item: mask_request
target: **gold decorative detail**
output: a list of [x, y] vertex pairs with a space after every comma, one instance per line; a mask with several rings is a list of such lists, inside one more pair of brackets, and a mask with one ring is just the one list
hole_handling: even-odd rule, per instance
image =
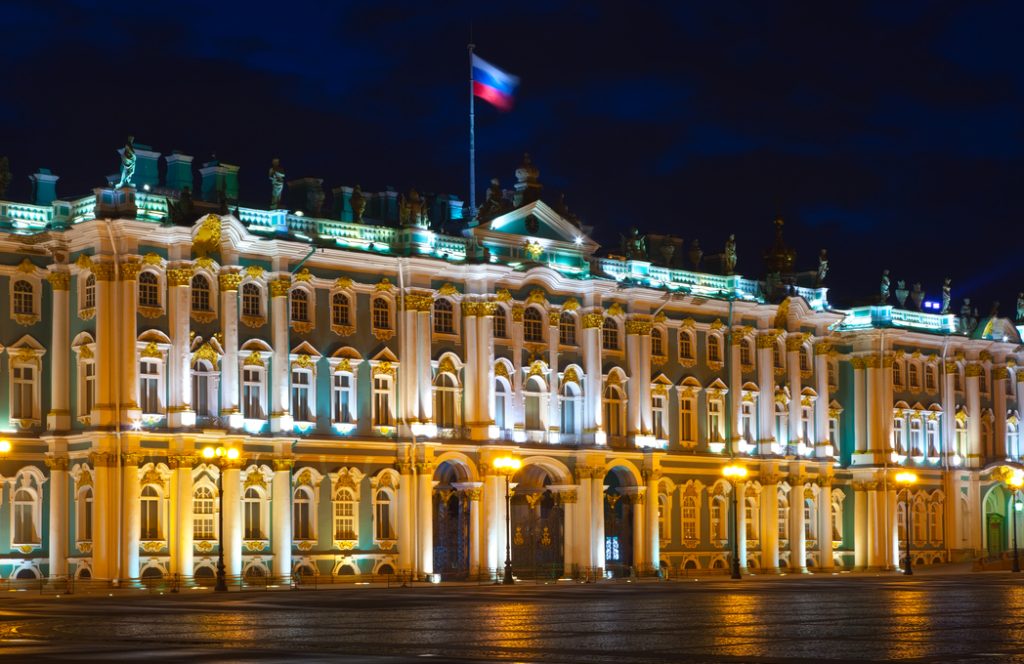
[[561, 314], [557, 310], [553, 310], [548, 312], [549, 322], [549, 326], [558, 326], [560, 321]]
[[462, 313], [464, 317], [473, 317], [477, 316], [480, 310], [480, 303], [472, 301], [464, 301], [461, 303]]
[[294, 321], [290, 323], [291, 329], [300, 334], [307, 334], [315, 328], [314, 323], [310, 322]]
[[983, 362], [986, 361], [992, 361], [993, 357], [990, 351], [982, 350], [979, 354], [979, 360]]
[[393, 288], [393, 286], [387, 277], [383, 277], [374, 287], [374, 290], [378, 292], [390, 292]]
[[219, 216], [215, 214], [208, 214], [204, 219], [195, 234], [192, 245], [193, 250], [198, 254], [204, 256], [208, 253], [219, 249], [221, 237], [221, 220]]
[[605, 379], [605, 383], [608, 385], [621, 385], [622, 381], [618, 372], [610, 372]]
[[266, 367], [265, 363], [259, 351], [252, 351], [249, 355], [243, 362], [243, 366], [251, 366]]
[[161, 541], [146, 541], [142, 543], [142, 549], [147, 552], [154, 553], [161, 551], [165, 548], [165, 543]]
[[528, 240], [524, 244], [524, 250], [529, 259], [533, 261], [537, 261], [543, 253], [543, 247], [536, 241], [532, 242]]
[[965, 374], [967, 378], [978, 377], [982, 376], [985, 373], [981, 364], [975, 362], [967, 363]]
[[315, 368], [315, 363], [308, 354], [300, 354], [296, 360], [292, 362], [292, 368], [312, 369]]
[[36, 314], [14, 314], [13, 318], [20, 326], [31, 326], [40, 320], [40, 316]]
[[437, 294], [440, 296], [448, 297], [460, 294], [459, 293], [455, 286], [450, 283], [445, 283], [438, 289]]
[[291, 458], [274, 458], [273, 461], [274, 471], [289, 471], [294, 467], [295, 460]]
[[210, 323], [216, 319], [216, 313], [211, 311], [197, 311], [193, 310], [190, 314], [190, 318], [199, 323]]
[[260, 328], [266, 324], [266, 319], [262, 316], [256, 316], [242, 315], [239, 319], [246, 327], [253, 328]]
[[517, 304], [513, 305], [511, 310], [512, 318], [513, 322], [522, 322], [524, 317], [525, 309], [522, 305]]
[[720, 319], [716, 318], [715, 320], [710, 323], [710, 330], [719, 330], [724, 327], [724, 323]]
[[497, 311], [498, 306], [496, 302], [488, 301], [484, 301], [482, 302], [478, 302], [478, 315], [483, 316], [494, 316]]
[[32, 274], [38, 269], [28, 258], [23, 258], [22, 262], [16, 267], [17, 271], [27, 274]]
[[583, 329], [591, 329], [596, 328], [600, 329], [602, 327], [604, 318], [603, 313], [599, 310], [583, 315], [581, 319], [581, 325]]
[[249, 265], [245, 267], [245, 272], [248, 277], [255, 280], [261, 279], [264, 275], [265, 271], [263, 267], [258, 265]]
[[196, 549], [204, 553], [212, 551], [213, 547], [213, 542], [208, 540], [203, 540], [196, 543]]
[[142, 351], [141, 350], [140, 356], [144, 358], [148, 358], [163, 359], [163, 354], [162, 352], [154, 341], [150, 341]]
[[396, 368], [390, 361], [382, 361], [373, 367], [372, 374], [374, 377], [380, 375], [386, 375], [392, 377], [396, 377]]
[[112, 281], [114, 278], [114, 267], [112, 263], [93, 263], [92, 271], [97, 281]]
[[243, 277], [240, 273], [232, 272], [224, 272], [219, 275], [219, 284], [221, 291], [237, 291], [239, 288]]
[[195, 270], [190, 266], [181, 266], [183, 267], [172, 268], [167, 270], [167, 284], [171, 287], [189, 286]]
[[505, 363], [501, 362], [497, 362], [494, 366], [494, 373], [496, 377], [503, 377], [509, 380], [509, 374]]
[[580, 379], [575, 367], [568, 367], [563, 374], [562, 381], [563, 384], [570, 383], [580, 384]]
[[786, 343], [786, 347], [787, 351], [799, 351], [809, 335], [802, 333], [792, 333], [787, 336]]
[[547, 301], [546, 300], [544, 291], [540, 289], [533, 289], [530, 293], [525, 302], [528, 304], [536, 303], [534, 304], [546, 305]]
[[611, 304], [607, 311], [607, 316], [619, 316], [624, 314], [624, 311], [620, 303], [616, 302]]
[[525, 541], [521, 526], [516, 526], [515, 532], [513, 538], [513, 544], [517, 546], [522, 546]]
[[52, 272], [47, 275], [47, 279], [51, 286], [52, 290], [57, 291], [67, 291], [70, 287], [70, 275], [66, 272]]
[[627, 320], [625, 326], [627, 335], [650, 335], [653, 325], [653, 324], [649, 317], [643, 316], [644, 317], [636, 316]]
[[193, 264], [196, 267], [206, 270], [212, 269], [215, 263], [212, 259], [206, 256], [201, 256], [194, 261]]
[[314, 541], [310, 540], [303, 540], [296, 543], [296, 548], [301, 551], [311, 551], [314, 545]]
[[404, 298], [404, 306], [406, 310], [411, 311], [430, 312], [433, 305], [433, 296], [429, 293], [409, 293]]
[[565, 311], [574, 311], [578, 309], [580, 305], [578, 301], [574, 297], [570, 297], [563, 303], [562, 308]]
[[851, 358], [851, 364], [855, 370], [861, 370], [865, 369], [866, 365], [864, 358], [860, 356]]
[[831, 352], [832, 348], [831, 342], [827, 341], [823, 341], [815, 344], [814, 347], [814, 355], [827, 355]]
[[346, 550], [354, 550], [357, 545], [357, 540], [334, 540], [334, 548], [345, 551]]
[[527, 378], [538, 375], [542, 376], [546, 373], [547, 369], [546, 365], [543, 361], [538, 359], [532, 362], [528, 371]]
[[298, 273], [293, 276], [296, 281], [308, 283], [312, 281], [313, 277], [312, 273], [310, 272], [308, 268], [303, 267]]
[[253, 470], [247, 474], [246, 479], [243, 485], [243, 492], [248, 489], [254, 487], [265, 489], [267, 489], [267, 485], [266, 480], [263, 475], [259, 470]]
[[75, 265], [81, 270], [92, 270], [93, 264], [91, 257], [87, 254], [84, 253], [79, 255], [78, 259], [75, 261]]
[[267, 547], [269, 543], [265, 540], [244, 540], [244, 547], [247, 551], [252, 552], [259, 552], [264, 551]]
[[270, 281], [269, 284], [269, 289], [271, 297], [287, 297], [289, 294], [291, 286], [290, 277], [286, 276]]
[[508, 302], [512, 300], [512, 296], [509, 290], [503, 288], [498, 290], [495, 297], [498, 302]]
[[159, 255], [154, 252], [149, 252], [142, 258], [142, 262], [146, 265], [160, 267], [163, 263], [163, 258]]
[[331, 324], [331, 331], [340, 336], [350, 336], [354, 334], [356, 330], [355, 326], [349, 325], [335, 325]]
[[456, 368], [453, 361], [449, 356], [445, 356], [439, 363], [437, 371], [440, 373], [445, 373], [456, 374], [457, 372]]
[[338, 363], [335, 370], [335, 373], [344, 372], [353, 373], [353, 368], [351, 362], [349, 358], [342, 358]]
[[348, 277], [338, 277], [335, 281], [335, 289], [350, 289], [353, 285], [353, 280]]
[[395, 334], [393, 330], [389, 329], [375, 328], [372, 332], [373, 335], [377, 340], [384, 341], [390, 340]]
[[996, 367], [992, 373], [993, 380], [1005, 380], [1009, 378], [1009, 371], [1007, 367]]

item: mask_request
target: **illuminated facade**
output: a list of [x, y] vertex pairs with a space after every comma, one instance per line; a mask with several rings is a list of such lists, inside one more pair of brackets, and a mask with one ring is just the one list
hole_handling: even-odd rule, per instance
[[[210, 578], [223, 539], [228, 575], [365, 574], [405, 570], [451, 578], [498, 569], [505, 559], [504, 481], [491, 462], [511, 452], [522, 459], [512, 504], [513, 562], [522, 573], [728, 568], [732, 491], [739, 490], [738, 546], [741, 565], [750, 571], [893, 568], [902, 554], [904, 500], [892, 480], [896, 469], [914, 468], [921, 479], [912, 490], [914, 560], [926, 564], [997, 552], [1009, 546], [1008, 497], [996, 469], [1021, 460], [1018, 407], [1024, 398], [1020, 332], [1004, 319], [985, 319], [968, 335], [956, 317], [879, 306], [848, 310], [831, 309], [825, 288], [791, 286], [786, 298], [767, 297], [766, 282], [681, 269], [641, 258], [603, 255], [575, 219], [540, 201], [536, 169], [524, 164], [507, 199], [492, 192], [486, 222], [461, 224], [458, 200], [339, 189], [334, 217], [194, 202], [190, 208], [156, 182], [155, 153], [139, 148], [138, 189], [101, 189], [79, 200], [54, 199], [38, 181], [35, 205], [0, 201], [0, 421], [14, 449], [0, 459], [0, 573], [5, 577], [77, 575], [116, 580], [167, 574]], [[237, 169], [211, 161], [201, 170], [205, 199], [237, 196]], [[168, 183], [191, 183], [190, 157], [168, 156]], [[721, 468], [735, 457], [751, 472], [737, 487], [722, 478]], [[209, 445], [237, 448], [241, 458], [220, 465], [203, 458]], [[439, 216], [465, 233], [431, 231]], [[224, 533], [217, 523], [223, 497]]]

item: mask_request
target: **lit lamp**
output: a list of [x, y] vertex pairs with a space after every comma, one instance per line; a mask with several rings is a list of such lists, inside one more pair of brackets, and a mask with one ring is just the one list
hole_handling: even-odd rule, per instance
[[916, 483], [918, 478], [915, 472], [908, 471], [903, 471], [895, 474], [895, 481], [906, 489], [905, 500], [906, 542], [906, 565], [903, 573], [906, 575], [912, 575], [911, 549], [912, 529], [912, 519], [910, 499], [910, 487]]
[[503, 584], [508, 585], [514, 584], [511, 557], [510, 487], [510, 478], [522, 468], [522, 461], [518, 457], [510, 456], [496, 458], [493, 462], [493, 467], [505, 477], [506, 529], [506, 554], [504, 570]]
[[1019, 499], [1019, 491], [1024, 485], [1024, 471], [1017, 469], [1012, 472], [1012, 474], [1007, 477], [1006, 482], [1012, 493], [1014, 512], [1012, 516], [1013, 520], [1013, 554], [1012, 572], [1019, 573], [1020, 571], [1017, 534], [1017, 513], [1023, 510], [1024, 506]]
[[732, 537], [733, 547], [731, 574], [731, 579], [741, 579], [738, 540], [738, 502], [739, 482], [747, 477], [748, 471], [744, 465], [733, 463], [722, 468], [722, 475], [733, 483]]
[[239, 451], [235, 448], [216, 447], [207, 445], [203, 448], [202, 453], [203, 458], [209, 461], [213, 461], [217, 464], [221, 471], [218, 476], [219, 519], [218, 538], [218, 556], [215, 591], [227, 591], [224, 560], [224, 544], [223, 521], [224, 506], [223, 499], [223, 471], [227, 461], [233, 461], [239, 459]]
[[6, 455], [10, 453], [12, 449], [12, 445], [10, 441], [6, 439], [2, 439], [4, 440], [0, 440], [0, 455]]

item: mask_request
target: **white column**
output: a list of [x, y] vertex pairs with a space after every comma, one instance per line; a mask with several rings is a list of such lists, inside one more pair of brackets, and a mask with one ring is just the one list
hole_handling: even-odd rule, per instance
[[788, 418], [788, 444], [795, 443], [801, 439], [801, 408], [802, 404], [800, 366], [800, 352], [804, 336], [800, 333], [790, 334], [786, 341], [787, 355], [787, 372], [790, 395]]
[[406, 572], [414, 569], [414, 529], [415, 517], [412, 499], [412, 493], [415, 489], [415, 481], [412, 472], [412, 464], [406, 461], [401, 461], [397, 464], [400, 474], [400, 479], [397, 492], [398, 526], [398, 572]]
[[115, 454], [107, 452], [93, 452], [89, 458], [94, 474], [94, 496], [93, 511], [94, 515], [93, 532], [93, 577], [101, 579], [113, 579], [117, 577], [118, 564], [117, 541], [120, 525], [118, 520], [116, 494], [119, 488], [114, 481], [115, 465], [120, 462]]
[[[880, 414], [879, 379], [878, 381], [879, 363], [877, 355], [870, 355], [863, 358], [865, 363], [866, 373], [865, 395], [866, 443], [866, 453], [878, 455], [887, 453], [888, 442], [879, 440], [880, 434], [879, 419], [886, 414], [884, 409]], [[892, 408], [890, 403], [887, 412], [891, 419]]]
[[583, 416], [583, 441], [589, 443], [605, 444], [603, 429], [601, 403], [602, 382], [601, 345], [601, 328], [603, 321], [603, 315], [600, 308], [596, 308], [589, 313], [583, 314], [581, 318], [582, 328], [582, 354], [584, 375]]
[[[898, 525], [896, 509], [897, 497], [896, 485], [890, 481], [886, 495], [886, 508], [888, 512], [887, 518], [889, 536], [887, 540], [887, 544], [889, 548], [889, 568], [899, 568], [900, 554], [898, 532]], [[907, 537], [912, 537], [912, 533], [908, 532]]]
[[[814, 345], [814, 366], [817, 397], [814, 406], [814, 415], [815, 437], [813, 441], [815, 448], [815, 458], [829, 458], [829, 428], [828, 424], [830, 402], [828, 376], [828, 360], [831, 347], [828, 342], [819, 342]], [[834, 450], [833, 454], [838, 454], [840, 450]]]
[[478, 391], [477, 401], [481, 423], [486, 425], [486, 434], [483, 439], [490, 439], [490, 427], [495, 421], [494, 387], [495, 383], [494, 370], [493, 325], [493, 316], [496, 305], [492, 302], [481, 302], [477, 322], [477, 352], [478, 380], [475, 386]]
[[114, 269], [112, 263], [94, 263], [91, 269], [96, 279], [96, 311], [95, 315], [96, 337], [96, 351], [95, 355], [96, 373], [96, 399], [93, 409], [92, 426], [101, 426], [108, 427], [116, 424], [114, 407], [117, 358], [122, 356], [122, 349], [117, 348], [115, 331], [117, 322], [114, 318]]
[[138, 464], [141, 456], [137, 453], [124, 453], [123, 458], [123, 503], [124, 523], [121, 531], [122, 551], [122, 577], [126, 579], [135, 579], [139, 577], [139, 555], [141, 520], [140, 507], [141, 489]]
[[271, 299], [270, 315], [273, 356], [271, 365], [270, 388], [271, 403], [270, 428], [273, 432], [287, 431], [290, 427], [290, 404], [289, 317], [290, 274], [283, 274], [269, 283]]
[[[729, 353], [728, 398], [729, 409], [727, 414], [729, 425], [729, 449], [735, 454], [740, 452], [740, 443], [743, 439], [740, 423], [740, 414], [743, 396], [740, 351], [745, 336], [737, 329], [732, 330], [729, 347], [725, 351]], [[741, 559], [741, 563], [745, 565], [745, 559]]]
[[194, 413], [191, 409], [190, 350], [190, 294], [193, 269], [191, 265], [181, 264], [176, 267], [167, 270], [169, 328], [171, 344], [167, 362], [167, 385], [168, 389], [167, 420], [169, 427], [175, 428], [194, 424]]
[[548, 345], [548, 353], [547, 362], [550, 370], [548, 374], [548, 414], [547, 418], [548, 428], [548, 434], [544, 440], [550, 441], [551, 434], [560, 432], [561, 428], [558, 372], [560, 368], [558, 358], [559, 329], [558, 325], [560, 314], [556, 308], [549, 312]]
[[[1024, 368], [1018, 368], [1015, 373], [1016, 383], [1016, 407], [1019, 413], [1024, 410]], [[1017, 448], [1009, 452], [1013, 455], [1014, 460], [1021, 460], [1022, 455], [1021, 452], [1024, 447], [1024, 432], [1021, 431], [1021, 423], [1018, 423], [1018, 429]], [[942, 419], [949, 420], [953, 415], [947, 410]]]
[[868, 431], [867, 404], [869, 397], [867, 393], [865, 371], [865, 363], [862, 357], [854, 357], [851, 361], [854, 371], [854, 392], [853, 396], [854, 408], [854, 419], [855, 451], [862, 454], [868, 450]]
[[606, 566], [605, 551], [605, 515], [604, 508], [605, 502], [604, 469], [597, 466], [591, 479], [591, 493], [592, 543], [593, 567], [602, 569]]
[[419, 559], [419, 572], [421, 577], [428, 574], [432, 574], [433, 566], [432, 556], [433, 552], [432, 520], [433, 516], [433, 505], [432, 501], [433, 485], [433, 462], [418, 462], [417, 467], [418, 476], [417, 481], [417, 512]]
[[[955, 465], [953, 457], [959, 453], [956, 448], [955, 431], [956, 424], [955, 391], [955, 379], [958, 369], [955, 361], [947, 361], [942, 369], [942, 380], [944, 381], [942, 397], [942, 405], [943, 411], [941, 419], [942, 425], [942, 440], [945, 452], [948, 456], [950, 465]], [[949, 514], [955, 514], [956, 510], [947, 507], [945, 511]], [[946, 531], [948, 536], [957, 531]], [[965, 463], [966, 459], [960, 459], [959, 463]], [[966, 450], [961, 451], [966, 455]]]
[[[660, 525], [658, 516], [660, 507], [659, 502], [659, 482], [662, 471], [656, 470], [646, 472], [646, 505], [647, 561], [652, 568], [657, 571], [660, 567]], [[670, 519], [670, 514], [665, 516]]]
[[272, 487], [272, 532], [271, 536], [274, 561], [273, 575], [279, 579], [288, 579], [291, 575], [292, 560], [291, 477], [291, 469], [295, 460], [288, 458], [274, 459], [274, 471]]
[[522, 305], [515, 304], [512, 308], [511, 336], [513, 348], [512, 359], [513, 373], [511, 377], [512, 389], [512, 409], [512, 426], [517, 443], [525, 441], [525, 404], [523, 390], [523, 374], [522, 367], [523, 345], [523, 324], [524, 310]]
[[50, 577], [59, 576], [65, 576], [67, 571], [68, 504], [67, 487], [67, 474], [68, 456], [46, 456], [46, 464], [49, 469], [49, 535], [47, 541], [47, 548], [49, 555], [49, 573]]
[[48, 279], [51, 286], [52, 305], [51, 312], [51, 334], [50, 357], [51, 364], [50, 397], [50, 411], [47, 416], [47, 429], [51, 431], [68, 431], [71, 425], [70, 408], [70, 388], [72, 381], [69, 371], [70, 345], [69, 324], [69, 287], [70, 277], [67, 272], [55, 271], [49, 274]]
[[[832, 544], [832, 502], [831, 498], [832, 486], [830, 481], [822, 481], [818, 497], [818, 524], [817, 529], [819, 561], [819, 568], [823, 570], [831, 570], [834, 564]], [[826, 478], [824, 470], [822, 477]]]
[[979, 467], [983, 453], [981, 435], [981, 410], [979, 388], [980, 377], [983, 372], [981, 365], [975, 362], [967, 363], [965, 371], [967, 421], [968, 447], [966, 465], [974, 468]]
[[418, 372], [417, 384], [419, 391], [419, 418], [423, 424], [433, 423], [433, 400], [432, 387], [433, 377], [431, 361], [431, 347], [432, 331], [430, 321], [431, 310], [417, 312], [417, 348], [416, 359]]
[[742, 570], [747, 570], [747, 537], [745, 516], [746, 514], [745, 504], [746, 482], [738, 483], [732, 489], [737, 492], [734, 502], [736, 530], [735, 534], [737, 545], [739, 565]]
[[771, 446], [774, 441], [775, 397], [774, 362], [773, 351], [776, 337], [772, 334], [759, 334], [757, 338], [757, 369], [759, 394], [758, 405], [758, 454], [763, 455], [773, 454]]
[[242, 574], [242, 538], [241, 505], [240, 498], [241, 484], [239, 463], [225, 466], [222, 470], [223, 513], [223, 523], [224, 531], [221, 535], [224, 551], [226, 575], [236, 577]]
[[992, 370], [993, 384], [994, 435], [993, 440], [994, 449], [988, 452], [992, 455], [990, 459], [1001, 460], [1009, 458], [1006, 441], [1007, 419], [1007, 401], [1006, 396], [1007, 380], [1009, 376], [1008, 369], [1004, 367], [997, 367]]
[[503, 561], [505, 536], [504, 517], [504, 491], [503, 478], [493, 473], [489, 468], [484, 468], [483, 505], [483, 528], [484, 532], [483, 563], [489, 571], [493, 572], [501, 568]]
[[194, 519], [192, 494], [193, 490], [192, 471], [193, 457], [185, 456], [169, 457], [170, 464], [173, 470], [173, 482], [176, 492], [175, 510], [177, 514], [178, 526], [178, 535], [174, 552], [172, 570], [184, 577], [192, 577], [194, 569], [194, 531], [193, 527]]
[[771, 572], [777, 572], [779, 568], [779, 551], [778, 494], [778, 475], [773, 471], [762, 471], [761, 475], [762, 487], [760, 498], [761, 523], [760, 534], [762, 557], [761, 565]]
[[[629, 379], [627, 385], [627, 436], [634, 441], [639, 437], [643, 437], [650, 430], [644, 431], [641, 419], [642, 401], [641, 387], [645, 382], [649, 384], [649, 377], [645, 380], [642, 374], [641, 357], [641, 340], [640, 327], [641, 321], [632, 319], [626, 320], [626, 367], [629, 373]], [[646, 322], [648, 336], [650, 331], [650, 322]]]
[[405, 297], [405, 309], [400, 314], [403, 318], [403, 333], [400, 340], [399, 359], [403, 368], [398, 373], [399, 386], [402, 392], [399, 399], [406, 421], [410, 424], [419, 423], [419, 400], [417, 359], [417, 312], [415, 307], [417, 296], [410, 296]]
[[469, 440], [485, 440], [486, 427], [481, 427], [481, 420], [478, 385], [481, 381], [481, 368], [479, 364], [478, 341], [478, 327], [477, 320], [479, 308], [479, 302], [463, 301], [461, 306], [462, 314], [462, 324], [464, 339], [464, 351], [463, 355], [465, 363], [463, 385], [463, 417]]
[[481, 565], [480, 553], [481, 511], [480, 507], [483, 482], [464, 482], [452, 485], [464, 493], [469, 505], [469, 569], [471, 574], [479, 574]]
[[242, 276], [236, 272], [223, 271], [219, 276], [219, 289], [221, 300], [220, 316], [224, 355], [221, 359], [221, 375], [220, 379], [221, 393], [221, 415], [227, 417], [235, 423], [241, 423], [238, 359], [237, 355], [239, 343], [238, 326], [238, 290]]
[[632, 513], [633, 567], [638, 573], [649, 566], [645, 543], [645, 524], [646, 516], [644, 487], [637, 487], [636, 493], [628, 494], [623, 497], [630, 501]]
[[869, 540], [868, 531], [869, 523], [868, 496], [863, 482], [856, 481], [853, 483], [855, 500], [854, 505], [855, 512], [854, 517], [854, 565], [857, 570], [862, 570], [868, 568], [869, 552]]
[[[125, 348], [135, 348], [135, 341], [137, 337], [137, 278], [141, 264], [137, 262], [124, 262], [120, 267], [122, 280], [119, 284], [119, 292], [120, 302], [118, 308], [119, 318], [118, 322], [120, 343]], [[119, 401], [121, 409], [121, 423], [126, 426], [130, 426], [140, 418], [142, 413], [139, 404], [139, 390], [138, 363], [134, 361], [124, 361], [125, 357], [133, 360], [134, 352], [129, 355], [122, 355], [120, 363], [121, 376]]]
[[790, 550], [790, 569], [796, 572], [806, 572], [806, 538], [804, 513], [805, 485], [801, 479], [795, 479], [791, 488], [789, 504], [790, 528], [789, 534]]
[[589, 474], [590, 470], [587, 466], [577, 466], [576, 471], [578, 481], [576, 514], [575, 561], [579, 567], [581, 573], [594, 567], [595, 556], [593, 552], [593, 538], [592, 531], [593, 521], [591, 515], [593, 504], [591, 496], [592, 481]]

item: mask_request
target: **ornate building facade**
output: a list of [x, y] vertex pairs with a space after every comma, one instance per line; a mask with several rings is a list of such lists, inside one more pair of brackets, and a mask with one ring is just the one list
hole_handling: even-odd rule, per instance
[[[492, 191], [480, 220], [448, 234], [431, 229], [431, 217], [457, 222], [460, 202], [340, 188], [334, 217], [225, 206], [237, 191], [237, 169], [213, 161], [201, 170], [206, 204], [166, 191], [142, 162], [135, 188], [103, 189], [73, 201], [48, 196], [42, 179], [33, 205], [0, 201], [0, 423], [13, 449], [0, 457], [0, 574], [5, 578], [72, 575], [124, 580], [169, 574], [211, 578], [221, 542], [229, 575], [365, 574], [401, 571], [453, 579], [502, 567], [506, 545], [504, 480], [492, 462], [510, 453], [521, 458], [511, 505], [512, 556], [516, 569], [572, 573], [726, 568], [732, 555], [731, 516], [736, 495], [739, 562], [751, 572], [895, 568], [910, 537], [915, 562], [928, 564], [996, 553], [1009, 546], [1011, 502], [1000, 475], [1020, 461], [1019, 413], [1024, 394], [1020, 331], [1005, 320], [990, 317], [966, 334], [954, 315], [905, 310], [888, 304], [843, 310], [830, 307], [826, 287], [789, 284], [778, 298], [768, 282], [685, 269], [629, 251], [604, 255], [573, 216], [540, 200], [536, 169], [524, 164], [513, 195]], [[168, 178], [191, 182], [191, 157], [168, 155]], [[735, 485], [721, 476], [729, 461], [743, 462], [750, 474]], [[906, 467], [920, 476], [908, 497], [893, 478]], [[210, 446], [238, 450], [238, 459], [203, 456]], [[160, 157], [137, 146], [140, 161]]]

